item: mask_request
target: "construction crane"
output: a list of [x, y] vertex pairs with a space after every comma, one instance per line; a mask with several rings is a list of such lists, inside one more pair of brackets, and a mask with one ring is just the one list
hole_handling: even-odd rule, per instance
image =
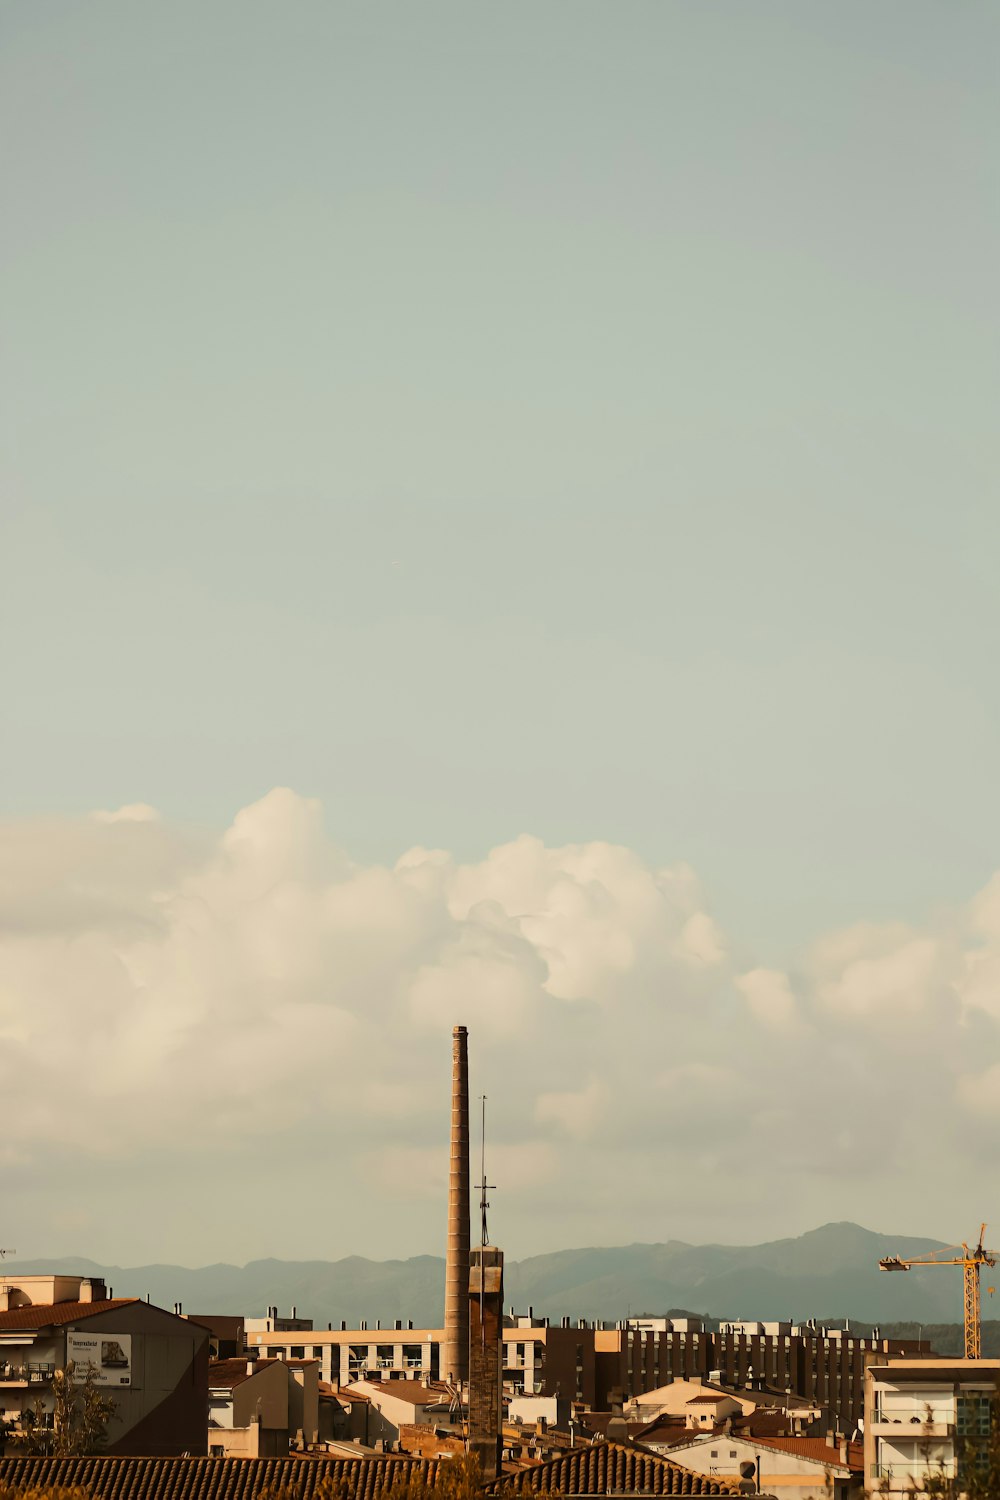
[[978, 1243], [971, 1251], [966, 1243], [905, 1260], [897, 1256], [883, 1258], [878, 1262], [881, 1271], [909, 1270], [937, 1266], [962, 1266], [964, 1273], [964, 1328], [965, 1358], [970, 1359], [981, 1359], [980, 1272], [981, 1265], [993, 1267], [997, 1262], [997, 1254], [983, 1248], [986, 1224], [982, 1223]]

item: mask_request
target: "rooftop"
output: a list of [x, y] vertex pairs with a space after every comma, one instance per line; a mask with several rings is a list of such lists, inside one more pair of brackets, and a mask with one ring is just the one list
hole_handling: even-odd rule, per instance
[[252, 1378], [258, 1371], [280, 1362], [273, 1359], [259, 1359], [251, 1363], [244, 1357], [234, 1357], [228, 1359], [213, 1361], [209, 1364], [208, 1379], [209, 1389], [232, 1389]]
[[0, 1331], [29, 1331], [72, 1323], [98, 1314], [134, 1304], [140, 1300], [133, 1297], [89, 1302], [63, 1301], [56, 1303], [26, 1305], [0, 1313]]
[[[364, 1382], [364, 1393], [370, 1397], [374, 1394], [380, 1392], [414, 1406], [419, 1407], [448, 1403], [448, 1392], [443, 1389], [430, 1389], [418, 1381], [398, 1379], [381, 1382]], [[341, 1394], [347, 1393], [342, 1390]]]
[[737, 1481], [706, 1476], [678, 1465], [660, 1456], [631, 1449], [615, 1443], [601, 1442], [572, 1450], [560, 1456], [489, 1482], [484, 1486], [486, 1491], [519, 1494], [535, 1491], [557, 1492], [563, 1496], [602, 1496], [613, 1493], [726, 1496], [737, 1493]]

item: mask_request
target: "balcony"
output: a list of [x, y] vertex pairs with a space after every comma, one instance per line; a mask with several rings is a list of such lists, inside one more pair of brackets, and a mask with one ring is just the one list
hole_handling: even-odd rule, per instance
[[874, 1436], [887, 1438], [895, 1442], [906, 1441], [944, 1440], [955, 1437], [955, 1423], [944, 1412], [915, 1414], [904, 1409], [897, 1413], [876, 1408], [871, 1423], [871, 1431]]
[[0, 1383], [5, 1384], [35, 1385], [49, 1383], [56, 1369], [55, 1363], [30, 1362], [15, 1364], [7, 1362], [0, 1365]]
[[929, 1476], [940, 1476], [946, 1479], [955, 1478], [958, 1473], [953, 1459], [936, 1464], [924, 1464], [916, 1462], [899, 1462], [892, 1464], [873, 1463], [870, 1467], [870, 1479], [891, 1482], [895, 1481], [895, 1487], [902, 1490], [918, 1485]]

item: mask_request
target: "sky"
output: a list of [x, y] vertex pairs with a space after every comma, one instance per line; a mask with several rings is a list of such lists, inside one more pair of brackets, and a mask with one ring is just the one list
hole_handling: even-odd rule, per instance
[[1, 1246], [130, 1262], [426, 1253], [442, 1247], [451, 1025], [470, 1026], [474, 1093], [488, 1093], [497, 1234], [510, 1254], [666, 1237], [752, 1242], [840, 1218], [951, 1241], [1000, 1213], [984, 1188], [1000, 1131], [1000, 706], [996, 689], [998, 127], [996, 6], [910, 0], [384, 2], [0, 0], [0, 1097]]

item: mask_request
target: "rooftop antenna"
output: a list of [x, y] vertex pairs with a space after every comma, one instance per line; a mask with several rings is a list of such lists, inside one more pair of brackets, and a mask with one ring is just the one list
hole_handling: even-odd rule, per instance
[[487, 1183], [485, 1167], [486, 1111], [487, 1097], [484, 1093], [481, 1097], [482, 1118], [481, 1131], [481, 1179], [480, 1184], [481, 1194], [480, 1199], [481, 1221], [480, 1282], [479, 1316], [482, 1347], [485, 1352], [486, 1345], [485, 1296], [485, 1249], [489, 1243], [487, 1216], [487, 1211], [490, 1205], [487, 1195], [487, 1191], [494, 1190], [495, 1186]]
[[481, 1180], [480, 1184], [481, 1192], [480, 1202], [481, 1216], [481, 1243], [484, 1248], [489, 1243], [487, 1220], [487, 1210], [491, 1206], [486, 1196], [488, 1191], [495, 1190], [495, 1185], [487, 1184], [485, 1168], [486, 1110], [487, 1097], [484, 1093], [481, 1097], [482, 1114], [481, 1165]]
[[[12, 1256], [17, 1254], [16, 1250], [9, 1248], [0, 1248], [0, 1262], [8, 1255]], [[8, 1291], [7, 1279], [5, 1275], [0, 1274], [0, 1291]]]

